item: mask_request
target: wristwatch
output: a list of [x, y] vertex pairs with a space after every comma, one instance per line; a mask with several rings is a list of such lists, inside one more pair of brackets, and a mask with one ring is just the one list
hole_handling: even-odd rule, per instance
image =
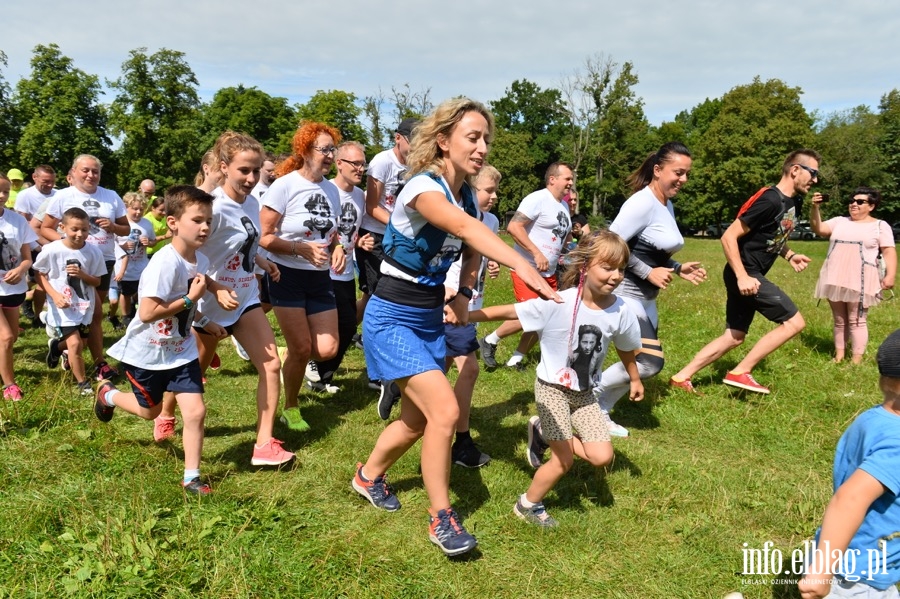
[[469, 300], [471, 300], [473, 296], [473, 292], [472, 288], [468, 287], [460, 287], [457, 292], [457, 294], [460, 294], [464, 296]]

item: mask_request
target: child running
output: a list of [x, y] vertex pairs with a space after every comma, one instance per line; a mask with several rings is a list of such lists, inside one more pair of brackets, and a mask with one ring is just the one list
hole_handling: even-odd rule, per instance
[[[641, 341], [637, 318], [613, 292], [623, 279], [629, 256], [628, 246], [622, 238], [607, 230], [601, 230], [583, 239], [569, 255], [569, 265], [563, 277], [561, 295], [563, 303], [534, 299], [522, 303], [490, 307], [470, 312], [469, 321], [506, 320], [519, 319], [525, 332], [537, 332], [540, 342], [541, 360], [536, 369], [535, 398], [540, 421], [535, 417], [531, 418], [529, 436], [530, 442], [542, 426], [541, 435], [551, 449], [551, 459], [539, 467], [528, 490], [520, 496], [513, 512], [527, 522], [544, 527], [555, 527], [559, 523], [547, 513], [542, 502], [545, 496], [572, 466], [574, 454], [598, 467], [609, 465], [613, 458], [613, 450], [606, 424], [591, 389], [599, 382], [603, 361], [612, 341], [630, 377], [630, 400], [641, 401], [644, 391], [635, 360]], [[589, 329], [593, 345], [586, 376], [581, 376], [582, 369], [578, 357], [582, 338]]]
[[144, 199], [140, 194], [133, 192], [125, 193], [123, 200], [126, 206], [126, 215], [131, 233], [127, 236], [118, 236], [117, 241], [116, 254], [117, 260], [115, 278], [118, 287], [123, 317], [126, 323], [133, 319], [140, 277], [148, 263], [148, 248], [153, 246], [155, 242], [155, 234], [153, 226], [144, 216]]
[[107, 271], [102, 252], [96, 246], [86, 244], [91, 225], [87, 212], [77, 207], [72, 207], [63, 212], [60, 226], [63, 237], [44, 246], [33, 266], [38, 284], [46, 293], [50, 301], [46, 321], [46, 329], [50, 337], [46, 361], [48, 368], [54, 368], [58, 365], [64, 350], [68, 351], [68, 365], [76, 379], [76, 391], [84, 395], [94, 394], [87, 376], [82, 351], [89, 334], [97, 294], [94, 289], [100, 284], [100, 279]]
[[217, 338], [226, 337], [225, 329], [196, 311], [196, 305], [207, 290], [205, 274], [209, 267], [209, 260], [196, 250], [207, 241], [211, 224], [213, 197], [198, 188], [184, 185], [170, 188], [166, 194], [167, 223], [173, 234], [172, 243], [162, 248], [144, 270], [138, 287], [139, 305], [137, 316], [130, 323], [122, 339], [107, 351], [122, 363], [133, 392], [121, 392], [108, 380], [100, 381], [94, 412], [100, 421], [110, 422], [115, 406], [150, 421], [157, 417], [161, 409], [163, 393], [173, 392], [183, 417], [183, 442], [185, 467], [182, 485], [186, 492], [205, 496], [211, 492], [209, 485], [201, 481], [199, 468], [204, 435], [205, 408], [197, 342], [191, 332], [192, 325]]

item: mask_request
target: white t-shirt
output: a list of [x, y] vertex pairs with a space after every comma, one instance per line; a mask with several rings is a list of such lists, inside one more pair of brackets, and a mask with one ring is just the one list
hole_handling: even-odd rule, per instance
[[56, 193], [57, 189], [51, 189], [50, 194], [44, 196], [35, 185], [26, 189], [21, 190], [17, 196], [14, 211], [34, 215], [43, 202], [52, 198]]
[[98, 218], [105, 218], [114, 222], [118, 219], [126, 216], [126, 208], [121, 198], [113, 191], [99, 186], [94, 194], [84, 194], [74, 187], [70, 187], [60, 191], [54, 195], [46, 210], [46, 214], [61, 221], [64, 211], [74, 207], [83, 208], [90, 218], [90, 233], [87, 239], [87, 244], [94, 245], [100, 249], [105, 261], [115, 261], [115, 235], [100, 228], [96, 223]]
[[[123, 337], [106, 351], [109, 355], [126, 364], [150, 370], [164, 370], [184, 365], [198, 358], [197, 343], [191, 331], [197, 304], [188, 309], [184, 309], [172, 316], [147, 323], [136, 317], [132, 319]], [[197, 252], [197, 263], [190, 263], [170, 244], [157, 251], [141, 276], [138, 291], [139, 299], [152, 297], [160, 299], [165, 305], [188, 294], [190, 284], [197, 273], [206, 271], [209, 266], [208, 258]]]
[[[633, 351], [641, 346], [640, 328], [635, 315], [620, 298], [613, 296], [615, 300], [611, 306], [603, 310], [588, 309], [581, 301], [577, 288], [570, 288], [559, 293], [565, 302], [560, 304], [539, 298], [515, 304], [516, 312], [525, 332], [538, 332], [540, 341], [541, 359], [536, 371], [538, 378], [542, 381], [584, 391], [592, 388], [599, 383], [605, 358], [611, 343], [621, 351]], [[573, 314], [577, 301], [579, 305], [573, 333]]]
[[37, 240], [37, 236], [23, 216], [14, 210], [3, 208], [0, 217], [0, 296], [7, 296], [25, 293], [28, 288], [27, 278], [24, 272], [18, 284], [9, 284], [2, 281], [7, 271], [16, 268], [21, 262], [22, 253], [21, 248], [25, 245], [30, 245]]
[[[383, 191], [378, 204], [389, 213], [393, 212], [398, 196], [404, 185], [404, 176], [407, 171], [407, 166], [400, 163], [392, 148], [381, 152], [374, 157], [370, 163], [367, 172], [367, 176], [379, 181], [383, 184]], [[365, 212], [362, 221], [361, 228], [376, 233], [383, 234], [387, 226]]]
[[104, 258], [99, 248], [86, 243], [81, 249], [71, 249], [65, 246], [63, 240], [56, 240], [43, 247], [34, 264], [34, 270], [44, 273], [47, 277], [51, 286], [69, 300], [70, 306], [60, 310], [48, 296], [47, 300], [48, 312], [45, 324], [52, 327], [61, 327], [87, 324], [91, 322], [96, 294], [95, 288], [86, 284], [81, 278], [68, 276], [65, 269], [69, 261], [77, 261], [83, 271], [93, 276], [100, 277], [107, 273]]
[[268, 190], [270, 185], [265, 184], [260, 181], [253, 189], [252, 194], [260, 200]]
[[[128, 221], [131, 232], [128, 236], [117, 236], [116, 255], [117, 261], [124, 256], [128, 255], [128, 261], [123, 279], [125, 281], [135, 281], [139, 280], [149, 261], [147, 254], [147, 247], [140, 244], [140, 236], [149, 237], [151, 245], [155, 239], [154, 226], [144, 217], [138, 222]], [[136, 244], [132, 250], [126, 250], [121, 246], [130, 241]]]
[[341, 208], [337, 226], [340, 242], [343, 247], [346, 258], [346, 265], [343, 273], [338, 274], [331, 270], [331, 280], [344, 281], [352, 281], [354, 277], [354, 250], [358, 237], [358, 233], [365, 210], [365, 196], [363, 191], [355, 186], [351, 192], [346, 192], [338, 188]]
[[223, 286], [233, 289], [237, 295], [239, 305], [236, 310], [226, 311], [219, 306], [212, 294], [204, 295], [199, 304], [200, 312], [223, 327], [234, 324], [246, 308], [259, 301], [259, 289], [254, 273], [255, 258], [260, 234], [259, 203], [254, 196], [248, 194], [242, 204], [231, 200], [220, 187], [211, 193], [214, 197], [212, 223], [207, 241], [199, 250], [209, 261], [208, 275]]
[[[338, 234], [337, 220], [341, 210], [338, 189], [332, 182], [324, 179], [319, 182], [313, 182], [303, 177], [296, 170], [273, 181], [261, 205], [282, 215], [276, 227], [276, 234], [283, 240], [314, 244], [327, 248]], [[315, 266], [299, 255], [271, 254], [270, 259], [276, 263], [298, 269], [327, 271], [330, 267], [330, 258], [321, 266]]]
[[[528, 194], [521, 202], [516, 211], [521, 213], [530, 219], [531, 223], [525, 228], [528, 237], [547, 259], [549, 263], [548, 269], [540, 274], [545, 277], [552, 276], [556, 271], [562, 248], [571, 229], [571, 222], [569, 212], [566, 204], [556, 199], [547, 188]], [[534, 267], [535, 263], [533, 255], [515, 243], [514, 249]]]
[[[488, 258], [482, 256], [476, 278], [473, 294], [468, 307], [469, 311], [481, 309], [483, 305], [484, 297], [484, 288], [487, 269]], [[451, 265], [444, 284], [447, 288], [458, 289], [461, 272], [462, 256]], [[496, 235], [499, 230], [499, 220], [495, 215], [489, 212], [480, 212], [480, 217], [483, 223]]]
[[[444, 187], [428, 175], [412, 177], [404, 187], [397, 201], [398, 209], [391, 213], [391, 225], [402, 235], [412, 240], [428, 222], [418, 211], [408, 207], [409, 203], [424, 192], [436, 191], [446, 198], [446, 193]], [[427, 266], [425, 272], [416, 276], [412, 276], [391, 265], [387, 260], [383, 260], [380, 267], [382, 274], [428, 286], [443, 285], [447, 272], [454, 261], [461, 255], [462, 240], [448, 233], [441, 250]], [[454, 201], [456, 207], [463, 211], [463, 205]], [[441, 176], [442, 185], [448, 186], [446, 180]]]

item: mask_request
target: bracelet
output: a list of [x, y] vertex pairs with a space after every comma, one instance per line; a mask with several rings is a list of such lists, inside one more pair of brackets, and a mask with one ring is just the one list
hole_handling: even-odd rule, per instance
[[296, 242], [295, 241], [291, 241], [290, 244], [290, 251], [292, 256], [296, 257], [297, 255], [295, 250], [295, 246]]
[[785, 259], [790, 262], [792, 258], [796, 255], [796, 252], [793, 251], [792, 250], [790, 254], [785, 256]]
[[182, 301], [183, 299], [185, 309], [190, 309], [194, 304], [194, 303], [187, 295], [183, 295], [185, 296], [182, 296]]
[[194, 326], [201, 328], [205, 328], [210, 322], [210, 321], [209, 317], [204, 315], [199, 320], [194, 323]]

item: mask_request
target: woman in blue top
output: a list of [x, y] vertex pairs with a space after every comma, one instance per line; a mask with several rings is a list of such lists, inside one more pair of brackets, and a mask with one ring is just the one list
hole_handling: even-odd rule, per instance
[[[430, 539], [449, 555], [463, 554], [476, 546], [475, 538], [468, 534], [448, 501], [451, 446], [459, 411], [452, 387], [443, 372], [446, 350], [443, 319], [452, 324], [465, 324], [480, 254], [516, 269], [519, 276], [545, 298], [557, 297], [538, 273], [473, 215], [478, 214], [470, 181], [483, 166], [493, 132], [493, 117], [483, 104], [464, 98], [445, 101], [417, 127], [408, 158], [408, 181], [399, 196], [385, 234], [385, 259], [381, 268], [383, 274], [367, 306], [363, 324], [366, 360], [370, 378], [395, 380], [402, 392], [400, 417], [384, 430], [365, 464], [359, 464], [351, 486], [376, 507], [395, 512], [401, 505], [386, 483], [384, 474], [391, 465], [422, 437], [421, 466], [423, 482], [430, 501]], [[461, 252], [463, 256], [459, 293], [445, 304], [443, 281], [447, 270]]]

